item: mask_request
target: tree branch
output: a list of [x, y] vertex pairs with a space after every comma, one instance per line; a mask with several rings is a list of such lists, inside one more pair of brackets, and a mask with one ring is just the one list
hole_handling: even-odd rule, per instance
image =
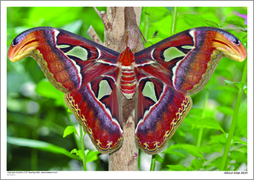
[[[134, 51], [143, 49], [143, 45], [138, 25], [140, 21], [141, 11], [141, 7], [107, 7], [107, 18], [101, 15], [101, 14], [97, 9], [97, 12], [101, 18], [105, 26], [104, 38], [105, 40], [104, 44], [108, 47], [114, 50], [119, 51], [124, 51], [127, 46]], [[124, 134], [122, 147], [117, 151], [109, 155], [109, 170], [120, 170], [124, 171], [131, 170], [138, 170], [138, 165], [137, 161], [138, 149], [135, 143], [135, 122], [134, 118], [135, 100], [135, 95], [132, 99], [128, 100], [122, 95], [122, 104], [123, 130]]]
[[92, 26], [90, 26], [87, 32], [90, 37], [93, 41], [102, 45], [103, 44], [99, 37]]
[[95, 6], [94, 8], [95, 10], [101, 19], [103, 23], [106, 30], [112, 29], [111, 28], [111, 23], [110, 23], [106, 13], [103, 11], [99, 12]]

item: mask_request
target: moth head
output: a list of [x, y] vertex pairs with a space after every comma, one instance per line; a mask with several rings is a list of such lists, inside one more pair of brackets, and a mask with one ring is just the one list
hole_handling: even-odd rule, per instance
[[124, 50], [126, 51], [124, 51], [120, 54], [118, 62], [122, 64], [124, 66], [131, 66], [134, 61], [134, 55], [129, 47], [128, 47]]

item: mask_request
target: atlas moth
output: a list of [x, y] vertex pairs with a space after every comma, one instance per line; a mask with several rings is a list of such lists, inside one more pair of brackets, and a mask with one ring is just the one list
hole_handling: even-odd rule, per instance
[[121, 147], [123, 140], [122, 118], [120, 92], [129, 100], [136, 94], [135, 125], [135, 137], [137, 146], [148, 154], [155, 154], [161, 151], [180, 125], [192, 107], [191, 95], [201, 91], [207, 83], [222, 57], [227, 57], [240, 62], [246, 58], [246, 50], [240, 41], [233, 35], [221, 29], [208, 27], [200, 27], [187, 30], [174, 35], [134, 54], [128, 47], [120, 53], [89, 40], [64, 30], [51, 27], [37, 27], [23, 32], [14, 39], [9, 49], [8, 54], [9, 59], [14, 62], [29, 56], [33, 57], [37, 62], [48, 79], [55, 88], [65, 93], [64, 99], [67, 105], [89, 136], [97, 149], [102, 153], [112, 153]]

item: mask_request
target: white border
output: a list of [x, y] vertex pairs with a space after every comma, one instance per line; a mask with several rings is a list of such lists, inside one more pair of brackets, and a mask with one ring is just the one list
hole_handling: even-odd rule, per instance
[[[1, 1], [1, 178], [10, 179], [35, 179], [39, 178], [62, 179], [96, 179], [100, 178], [105, 179], [120, 179], [124, 178], [147, 179], [200, 179], [214, 178], [231, 179], [240, 179], [253, 178], [253, 50], [253, 1], [177, 1], [65, 1], [60, 3], [56, 1], [50, 1], [50, 3], [45, 3], [45, 1]], [[7, 101], [6, 96], [7, 92], [6, 83], [7, 85], [6, 68], [7, 64], [6, 63], [7, 56], [6, 41], [6, 6], [27, 6], [29, 7], [34, 6], [103, 6], [152, 6], [193, 6], [203, 6], [208, 7], [213, 6], [248, 6], [248, 45], [249, 49], [248, 54], [248, 124], [248, 175], [236, 175], [232, 174], [228, 175], [224, 175], [224, 172], [197, 171], [195, 172], [190, 171], [186, 172], [173, 172], [169, 171], [151, 172], [103, 172], [61, 171], [57, 172], [56, 174], [52, 173], [47, 174], [39, 172], [36, 174], [31, 171], [26, 173], [18, 174], [18, 173], [14, 176], [7, 176], [6, 168], [6, 111]]]

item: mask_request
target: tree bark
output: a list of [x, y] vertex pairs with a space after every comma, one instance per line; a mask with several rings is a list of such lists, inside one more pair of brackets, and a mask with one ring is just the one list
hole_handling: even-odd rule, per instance
[[[112, 49], [120, 52], [124, 51], [127, 46], [135, 52], [144, 48], [144, 46], [141, 38], [141, 34], [138, 26], [140, 22], [141, 11], [141, 7], [107, 7], [107, 14], [104, 12], [99, 12], [96, 10], [98, 14], [101, 18], [103, 22], [105, 27], [104, 36], [104, 45]], [[138, 171], [138, 163], [137, 161], [138, 149], [135, 143], [135, 121], [134, 117], [135, 101], [135, 95], [132, 99], [128, 100], [122, 95], [122, 100], [123, 134], [123, 144], [120, 149], [113, 153], [109, 154], [109, 171]]]

